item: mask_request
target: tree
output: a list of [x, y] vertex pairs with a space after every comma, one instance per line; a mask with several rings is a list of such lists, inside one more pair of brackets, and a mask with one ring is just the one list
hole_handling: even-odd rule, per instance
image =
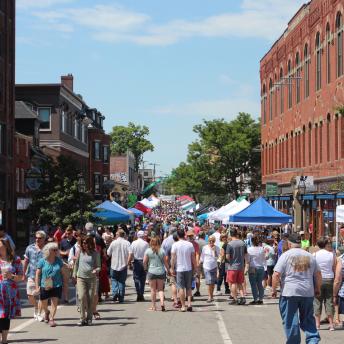
[[198, 134], [198, 139], [189, 145], [189, 149], [187, 162], [180, 165], [174, 172], [175, 176], [171, 181], [178, 193], [187, 193], [191, 189], [200, 195], [209, 195], [238, 197], [239, 194], [244, 191], [246, 186], [250, 186], [252, 192], [260, 189], [260, 156], [259, 152], [260, 138], [260, 123], [255, 121], [248, 113], [240, 113], [235, 119], [229, 122], [222, 119], [217, 119], [209, 121], [204, 120], [203, 124], [194, 126], [194, 132]]
[[110, 134], [111, 138], [111, 149], [112, 153], [117, 154], [125, 154], [128, 150], [131, 151], [134, 156], [135, 162], [135, 172], [138, 172], [140, 164], [142, 160], [143, 154], [148, 151], [153, 151], [154, 147], [150, 141], [146, 138], [149, 134], [149, 128], [146, 126], [136, 125], [130, 121], [127, 126], [114, 126]]
[[33, 192], [32, 197], [32, 203], [29, 209], [30, 214], [32, 219], [42, 224], [51, 223], [55, 225], [60, 224], [66, 225], [71, 224], [75, 225], [80, 224], [91, 218], [91, 210], [95, 205], [92, 201], [92, 196], [85, 192], [79, 192], [78, 187], [78, 175], [81, 171], [76, 160], [61, 155], [56, 161], [49, 159], [42, 167], [42, 176], [41, 185], [39, 189]]

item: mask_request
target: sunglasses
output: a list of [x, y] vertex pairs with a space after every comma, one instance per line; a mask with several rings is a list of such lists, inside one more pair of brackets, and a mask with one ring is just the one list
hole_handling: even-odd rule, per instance
[[60, 250], [56, 249], [52, 249], [53, 252], [58, 252]]

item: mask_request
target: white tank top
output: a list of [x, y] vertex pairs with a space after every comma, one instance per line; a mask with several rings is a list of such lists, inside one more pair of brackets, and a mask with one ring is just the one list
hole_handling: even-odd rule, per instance
[[332, 279], [334, 278], [333, 265], [335, 257], [334, 256], [333, 252], [330, 252], [324, 249], [322, 249], [317, 252], [314, 255], [319, 266], [321, 271], [322, 277], [324, 279]]

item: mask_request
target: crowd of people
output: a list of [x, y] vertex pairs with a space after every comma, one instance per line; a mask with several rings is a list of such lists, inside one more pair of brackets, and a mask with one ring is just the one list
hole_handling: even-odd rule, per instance
[[[344, 325], [340, 318], [344, 311], [344, 255], [334, 249], [332, 241], [328, 238], [319, 238], [313, 253], [309, 252], [309, 244], [302, 233], [282, 234], [279, 230], [262, 228], [229, 227], [213, 224], [201, 225], [192, 218], [186, 217], [175, 202], [162, 202], [146, 219], [139, 219], [133, 224], [117, 225], [110, 227], [96, 226], [90, 222], [83, 227], [77, 229], [70, 225], [65, 228], [59, 226], [54, 230], [43, 228], [34, 231], [35, 242], [27, 247], [22, 261], [16, 254], [13, 239], [0, 227], [0, 331], [2, 335], [2, 343], [6, 343], [11, 319], [20, 315], [20, 301], [17, 284], [22, 281], [26, 282], [28, 300], [33, 307], [34, 317], [38, 322], [46, 322], [52, 327], [56, 326], [56, 315], [59, 302], [70, 303], [69, 287], [75, 284], [75, 297], [80, 319], [78, 326], [90, 326], [93, 320], [99, 320], [101, 316], [97, 309], [98, 303], [111, 297], [114, 303], [124, 303], [126, 296], [126, 282], [131, 269], [138, 302], [145, 302], [145, 290], [149, 284], [151, 304], [148, 311], [164, 311], [169, 307], [185, 312], [192, 312], [193, 300], [201, 295], [201, 283], [206, 284], [207, 296], [206, 303], [213, 304], [217, 295], [227, 295], [229, 306], [262, 305], [267, 297], [276, 297], [279, 291], [279, 307], [288, 343], [300, 343], [300, 328], [305, 332], [307, 343], [319, 343], [319, 330], [322, 323], [326, 322], [330, 331]], [[248, 282], [252, 293], [252, 300], [247, 302]], [[166, 303], [168, 286], [171, 294], [171, 304]], [[323, 304], [325, 308], [326, 319], [321, 319]]]

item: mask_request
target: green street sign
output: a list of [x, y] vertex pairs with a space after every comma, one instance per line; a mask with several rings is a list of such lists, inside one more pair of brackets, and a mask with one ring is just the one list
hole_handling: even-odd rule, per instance
[[278, 184], [276, 183], [267, 183], [266, 186], [266, 196], [277, 196], [278, 194]]

